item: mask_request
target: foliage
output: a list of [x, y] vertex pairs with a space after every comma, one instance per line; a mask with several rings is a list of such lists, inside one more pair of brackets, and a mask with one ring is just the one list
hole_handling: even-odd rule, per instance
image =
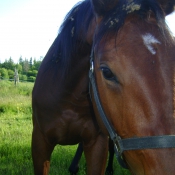
[[8, 68], [8, 73], [9, 79], [13, 79], [14, 77], [14, 71], [9, 69]]
[[7, 61], [7, 58], [4, 63], [0, 63], [0, 79], [14, 79], [14, 70], [16, 69], [18, 72], [19, 76], [19, 80], [22, 81], [27, 81], [34, 82], [36, 79], [37, 74], [42, 61], [40, 61], [44, 58], [42, 57], [41, 56], [39, 60], [33, 59], [31, 56], [30, 60], [26, 59], [27, 58], [23, 59], [22, 56], [19, 59], [19, 63], [15, 64], [12, 58], [10, 57]]
[[33, 76], [29, 76], [27, 81], [30, 82], [34, 82], [36, 79], [37, 78]]
[[7, 58], [3, 64], [2, 62], [2, 67], [6, 69], [9, 69], [14, 70], [14, 67], [15, 65], [11, 57], [7, 60]]
[[[33, 168], [31, 154], [31, 145], [32, 123], [31, 97], [33, 83], [28, 83], [24, 82], [20, 83], [15, 87], [13, 82], [0, 80], [0, 85], [0, 145], [0, 175], [33, 175]], [[60, 174], [63, 175], [69, 175], [68, 168], [76, 151], [77, 145], [73, 146], [63, 146], [57, 145], [52, 153], [50, 175]], [[129, 175], [128, 171], [120, 168], [115, 158], [114, 163], [114, 174], [123, 175]], [[79, 175], [86, 175], [86, 165], [84, 155], [80, 161]]]
[[31, 70], [29, 71], [28, 71], [27, 75], [30, 76], [36, 77], [38, 72], [37, 70]]
[[24, 75], [19, 74], [19, 79], [22, 81], [27, 81], [27, 77], [28, 76]]
[[4, 78], [5, 79], [9, 79], [8, 70], [4, 68], [0, 68], [0, 72], [1, 76], [0, 74], [0, 79]]
[[22, 73], [22, 65], [18, 64], [15, 65], [15, 66], [18, 71], [18, 73]]

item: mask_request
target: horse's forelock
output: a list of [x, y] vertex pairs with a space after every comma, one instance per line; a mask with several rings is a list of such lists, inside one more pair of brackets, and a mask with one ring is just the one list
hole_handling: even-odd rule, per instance
[[111, 10], [106, 13], [102, 21], [101, 22], [99, 27], [95, 38], [95, 42], [98, 44], [101, 40], [101, 39], [105, 37], [107, 38], [109, 34], [114, 33], [117, 35], [118, 31], [123, 25], [126, 18], [128, 14], [134, 13], [140, 16], [143, 20], [148, 18], [147, 17], [151, 10], [153, 14], [154, 14], [161, 32], [162, 32], [163, 36], [166, 36], [165, 33], [169, 33], [169, 32], [168, 28], [165, 22], [165, 17], [164, 12], [161, 7], [158, 3], [157, 1], [147, 0], [148, 1], [142, 0], [133, 0], [129, 1], [125, 0], [120, 0], [116, 6]]

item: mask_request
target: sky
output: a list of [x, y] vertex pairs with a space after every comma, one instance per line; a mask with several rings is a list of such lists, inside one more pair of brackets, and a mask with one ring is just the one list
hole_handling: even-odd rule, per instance
[[[57, 35], [60, 26], [65, 16], [69, 11], [76, 3], [81, 0], [0, 0], [0, 61], [1, 63], [5, 61], [5, 59], [9, 59], [11, 57], [16, 64], [20, 57], [29, 59], [31, 57], [38, 59], [42, 56], [44, 57]], [[167, 23], [175, 36], [175, 13], [174, 13], [166, 18]]]

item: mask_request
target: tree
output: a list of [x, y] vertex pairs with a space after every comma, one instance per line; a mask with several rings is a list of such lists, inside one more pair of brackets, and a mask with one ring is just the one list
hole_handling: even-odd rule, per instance
[[23, 59], [21, 55], [19, 59], [19, 64], [22, 65], [23, 65]]
[[29, 64], [28, 60], [26, 58], [23, 62], [23, 71], [26, 75], [27, 73], [28, 72], [30, 67]]
[[0, 68], [0, 72], [2, 79], [9, 79], [8, 73], [7, 69], [3, 68]]
[[32, 69], [39, 70], [39, 68], [41, 64], [42, 61], [36, 61], [36, 59], [34, 59], [34, 61]]
[[11, 57], [7, 60], [7, 58], [3, 64], [2, 62], [2, 67], [6, 69], [14, 70], [15, 65]]
[[9, 69], [8, 72], [9, 79], [14, 79], [14, 71]]
[[4, 63], [0, 63], [0, 70], [1, 68], [0, 75], [1, 77], [7, 79], [14, 79], [14, 70], [16, 69], [18, 71], [20, 80], [25, 80], [25, 81], [29, 80], [31, 81], [35, 81], [35, 79], [38, 73], [38, 70], [41, 64], [43, 57], [40, 57], [39, 60], [33, 59], [32, 56], [29, 60], [25, 58], [24, 60], [22, 57], [23, 56], [20, 56], [19, 61], [19, 63], [17, 64], [14, 63], [12, 58], [10, 57], [7, 61], [7, 58]]
[[25, 75], [19, 74], [19, 80], [22, 81], [27, 81], [27, 76]]
[[38, 71], [36, 70], [31, 71], [33, 72], [33, 76], [36, 77], [38, 73]]
[[16, 64], [15, 66], [18, 71], [18, 73], [21, 73], [22, 71], [22, 65], [20, 64]]
[[31, 57], [29, 62], [30, 68], [31, 70], [33, 63], [33, 58]]
[[35, 82], [36, 78], [37, 77], [31, 76], [29, 78], [28, 76], [28, 81], [31, 82]]
[[38, 72], [37, 70], [31, 70], [29, 71], [28, 71], [27, 75], [30, 76], [36, 77]]

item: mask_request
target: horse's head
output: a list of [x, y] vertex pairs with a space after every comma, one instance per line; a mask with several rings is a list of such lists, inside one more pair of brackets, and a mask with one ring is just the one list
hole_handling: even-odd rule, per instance
[[[97, 1], [93, 0], [93, 4], [97, 14], [97, 18], [98, 26], [96, 31], [96, 35], [94, 39], [94, 71], [98, 93], [104, 112], [115, 131], [122, 139], [152, 136], [175, 135], [174, 92], [174, 74], [175, 52], [175, 43], [165, 24], [165, 15], [170, 13], [173, 9], [168, 5], [172, 2], [159, 1], [129, 0], [109, 1], [109, 6], [100, 0], [102, 11], [96, 7]], [[171, 175], [175, 174], [175, 148], [145, 149], [140, 148], [139, 150], [124, 151], [123, 156], [128, 166], [133, 174], [142, 175], [153, 175], [157, 174], [162, 175]]]

